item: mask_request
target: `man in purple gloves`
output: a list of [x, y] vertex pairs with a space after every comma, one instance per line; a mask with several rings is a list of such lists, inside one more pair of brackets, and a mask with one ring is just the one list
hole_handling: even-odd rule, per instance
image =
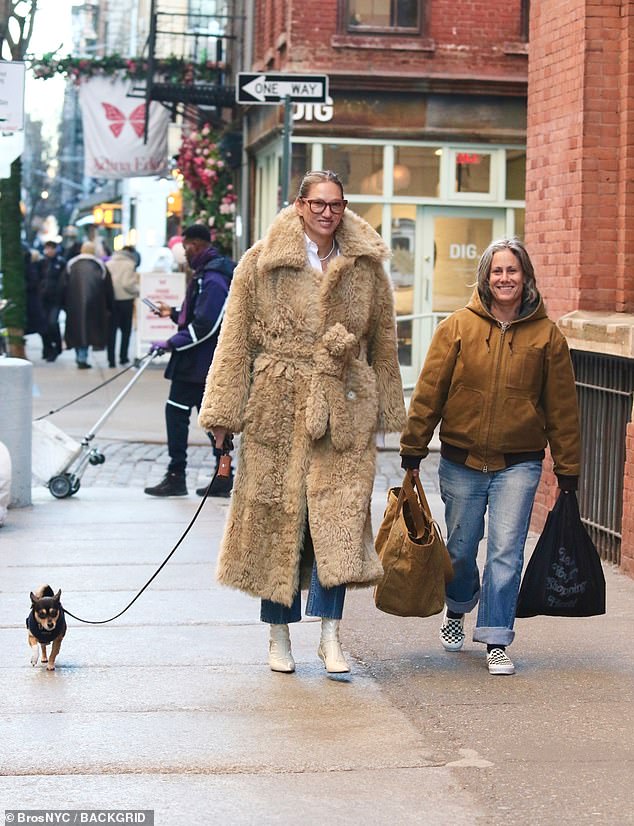
[[[178, 327], [177, 331], [168, 341], [152, 342], [152, 349], [170, 352], [171, 356], [164, 375], [171, 381], [170, 391], [166, 406], [167, 443], [170, 460], [165, 477], [155, 486], [145, 488], [145, 493], [154, 496], [187, 496], [186, 476], [188, 433], [192, 408], [200, 409], [207, 375], [217, 342], [235, 264], [230, 258], [222, 256], [212, 244], [208, 227], [194, 223], [183, 232], [183, 244], [186, 257], [193, 274], [180, 310], [161, 302], [157, 303], [161, 317], [169, 317]], [[233, 480], [216, 477], [208, 495], [229, 496]], [[214, 452], [217, 464], [221, 453], [214, 446]], [[196, 491], [200, 496], [206, 492], [206, 487]]]

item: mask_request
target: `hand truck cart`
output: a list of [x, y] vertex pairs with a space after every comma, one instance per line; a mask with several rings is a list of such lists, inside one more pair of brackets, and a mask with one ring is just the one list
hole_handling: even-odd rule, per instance
[[59, 499], [70, 497], [80, 489], [81, 479], [89, 464], [95, 466], [105, 463], [106, 457], [92, 443], [97, 432], [139, 379], [147, 368], [163, 352], [157, 351], [145, 356], [136, 373], [107, 408], [102, 415], [80, 442], [70, 437], [59, 428], [44, 419], [33, 422], [32, 446], [32, 474], [43, 481], [53, 496]]

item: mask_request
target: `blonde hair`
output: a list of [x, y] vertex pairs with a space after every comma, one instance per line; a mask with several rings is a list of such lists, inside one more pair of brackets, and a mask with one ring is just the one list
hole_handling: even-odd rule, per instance
[[312, 186], [317, 184], [330, 182], [336, 184], [340, 189], [342, 200], [344, 197], [344, 193], [342, 181], [336, 173], [330, 170], [314, 170], [306, 173], [300, 183], [297, 198], [305, 198], [308, 194]]
[[96, 247], [94, 243], [89, 241], [85, 241], [87, 242], [82, 243], [81, 250], [81, 254], [85, 254], [94, 255]]

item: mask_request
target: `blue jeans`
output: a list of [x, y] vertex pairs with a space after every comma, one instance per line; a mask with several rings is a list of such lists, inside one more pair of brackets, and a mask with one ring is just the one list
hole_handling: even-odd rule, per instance
[[87, 363], [89, 350], [88, 346], [84, 347], [75, 347], [76, 361], [78, 363]]
[[[345, 584], [328, 588], [323, 587], [318, 579], [316, 562], [314, 561], [306, 606], [306, 615], [338, 620], [342, 617], [346, 588]], [[262, 622], [273, 624], [287, 624], [301, 621], [301, 590], [298, 591], [290, 608], [278, 603], [266, 599], [262, 599], [260, 618]]]
[[[513, 628], [526, 539], [536, 490], [541, 474], [541, 461], [528, 461], [497, 471], [484, 473], [441, 458], [439, 469], [441, 496], [444, 503], [447, 529], [447, 544], [454, 568], [454, 578], [446, 587], [446, 605], [455, 613], [468, 613], [479, 602], [478, 614], [473, 636], [473, 641], [490, 644], [509, 645], [514, 639]], [[484, 537], [485, 515], [488, 508], [488, 534], [486, 559], [481, 584], [476, 559], [480, 540]]]

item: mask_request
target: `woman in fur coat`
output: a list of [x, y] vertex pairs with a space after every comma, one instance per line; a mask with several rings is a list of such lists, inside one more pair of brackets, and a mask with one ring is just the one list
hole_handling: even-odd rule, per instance
[[382, 568], [373, 546], [369, 505], [374, 481], [376, 432], [398, 432], [406, 419], [398, 361], [392, 286], [382, 264], [389, 254], [381, 238], [364, 220], [346, 209], [342, 185], [335, 173], [318, 171], [305, 175], [295, 203], [278, 214], [266, 237], [245, 253], [235, 272], [220, 338], [208, 377], [199, 421], [221, 447], [228, 433], [242, 433], [231, 506], [216, 573], [220, 582], [261, 598], [261, 620], [270, 624], [269, 664], [273, 671], [294, 672], [288, 625], [301, 619], [300, 588], [309, 587], [306, 614], [322, 617], [322, 634], [318, 654], [329, 673], [349, 671], [338, 638], [346, 586], [371, 586], [381, 579]]

